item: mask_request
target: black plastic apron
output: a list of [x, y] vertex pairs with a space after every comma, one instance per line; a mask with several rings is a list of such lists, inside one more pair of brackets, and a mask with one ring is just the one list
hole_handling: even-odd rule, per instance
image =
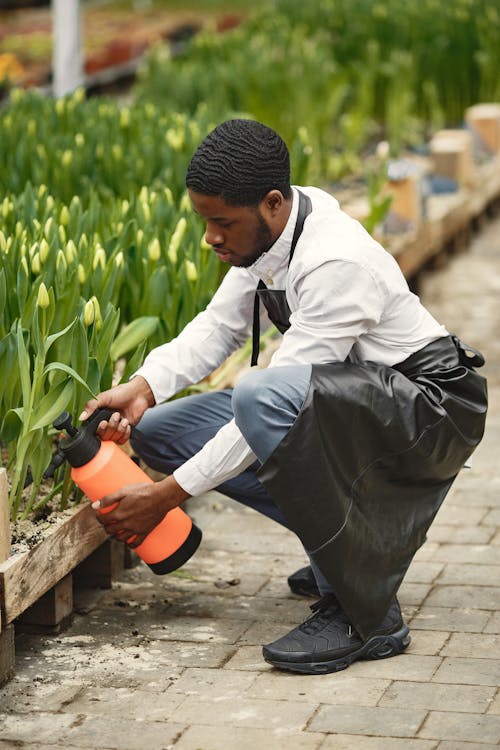
[[309, 392], [293, 427], [257, 473], [286, 519], [330, 584], [360, 636], [366, 637], [378, 627], [401, 583], [412, 558], [425, 539], [426, 532], [460, 469], [482, 438], [487, 408], [486, 380], [472, 369], [485, 361], [477, 351], [473, 357], [456, 337], [449, 336], [436, 340], [394, 367], [369, 362], [360, 364], [347, 362], [313, 365]]
[[[281, 510], [290, 529], [296, 533], [333, 588], [355, 627], [365, 638], [381, 623], [415, 553], [425, 540], [425, 534], [460, 469], [483, 436], [487, 405], [486, 381], [471, 368], [484, 364], [483, 356], [451, 335], [433, 342], [394, 367], [373, 363], [355, 364], [350, 361], [313, 366], [310, 389], [297, 420], [281, 443], [257, 473]], [[256, 365], [259, 348], [259, 303], [261, 299], [272, 321], [283, 334], [289, 327], [290, 310], [283, 290], [269, 290], [261, 280], [255, 292], [252, 365]], [[307, 215], [311, 212], [311, 200], [299, 191], [299, 208], [289, 259], [290, 263]]]
[[[290, 310], [284, 290], [269, 290], [261, 279], [256, 290], [254, 305], [253, 321], [251, 366], [256, 365], [258, 360], [260, 332], [260, 300], [268, 312], [269, 319], [282, 334], [290, 327]], [[302, 232], [305, 219], [312, 209], [311, 199], [299, 190], [299, 208], [288, 261], [289, 266], [293, 256], [297, 242]]]

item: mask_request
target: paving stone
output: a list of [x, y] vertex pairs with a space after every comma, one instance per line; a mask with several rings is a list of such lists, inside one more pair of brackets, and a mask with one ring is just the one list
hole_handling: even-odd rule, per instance
[[433, 522], [432, 528], [437, 525], [456, 525], [473, 526], [480, 523], [488, 512], [488, 507], [471, 507], [456, 505], [451, 501], [448, 498], [442, 505]]
[[490, 486], [490, 480], [487, 484], [483, 475], [479, 475], [476, 480], [475, 490], [466, 485], [457, 488], [453, 496], [453, 504], [456, 506], [466, 506], [464, 507], [479, 506], [489, 508], [494, 508], [500, 506], [500, 483], [497, 478], [495, 487]]
[[174, 711], [171, 718], [175, 722], [188, 725], [195, 724], [212, 726], [225, 725], [233, 727], [247, 727], [253, 729], [257, 726], [267, 728], [271, 731], [278, 730], [283, 737], [295, 734], [303, 730], [316, 709], [316, 705], [312, 703], [303, 703], [296, 701], [286, 701], [251, 699], [242, 696], [236, 701], [232, 698], [220, 698], [216, 700], [204, 700], [190, 696]]
[[411, 583], [432, 583], [440, 574], [444, 566], [442, 563], [435, 563], [413, 560], [406, 574], [404, 581]]
[[458, 608], [466, 605], [468, 609], [494, 610], [497, 609], [500, 602], [500, 587], [488, 586], [462, 586], [458, 585], [452, 586], [440, 585], [436, 585], [427, 598], [426, 602], [426, 606], [430, 607], [434, 606], [439, 607], [454, 607]]
[[410, 653], [404, 653], [404, 654], [386, 659], [371, 661], [360, 661], [356, 662], [349, 667], [349, 671], [352, 676], [370, 678], [377, 678], [396, 680], [413, 680], [417, 682], [428, 682], [431, 678], [441, 663], [442, 659], [436, 656], [414, 655]]
[[495, 534], [495, 527], [483, 525], [467, 527], [447, 525], [433, 525], [429, 530], [428, 537], [431, 541], [449, 544], [488, 544]]
[[197, 696], [202, 699], [215, 700], [232, 697], [238, 698], [244, 694], [249, 696], [249, 690], [257, 678], [257, 674], [240, 671], [234, 671], [210, 669], [187, 668], [180, 678], [173, 683], [169, 690], [169, 694], [173, 692], [185, 696]]
[[61, 738], [66, 744], [65, 746], [85, 747], [89, 745], [95, 750], [105, 749], [120, 750], [136, 750], [140, 748], [153, 748], [157, 750], [166, 750], [174, 744], [186, 727], [170, 721], [157, 722], [149, 721], [130, 720], [124, 717], [118, 718], [95, 716], [72, 715], [73, 723], [70, 728], [63, 733]]
[[434, 741], [407, 738], [403, 739], [390, 737], [373, 737], [357, 735], [329, 734], [321, 746], [321, 750], [435, 750], [436, 745]]
[[450, 632], [416, 630], [411, 633], [412, 640], [405, 654], [426, 655], [441, 655], [441, 649], [450, 636]]
[[494, 744], [500, 742], [500, 717], [488, 715], [481, 715], [445, 712], [431, 712], [419, 733], [419, 737], [428, 738], [445, 739], [449, 741], [458, 740], [465, 742], [490, 743]]
[[471, 742], [473, 743], [465, 742], [463, 743], [459, 741], [449, 741], [445, 740], [445, 741], [440, 742], [436, 749], [437, 750], [497, 750], [498, 746], [496, 745], [479, 743]]
[[188, 642], [209, 642], [225, 644], [234, 644], [249, 625], [245, 620], [225, 619], [218, 617], [209, 618], [199, 617], [180, 617], [173, 619], [162, 625], [154, 623], [145, 631], [147, 636], [155, 640], [183, 641]]
[[247, 597], [240, 596], [226, 599], [215, 594], [209, 596], [201, 594], [199, 596], [193, 597], [174, 603], [169, 611], [169, 619], [165, 624], [167, 630], [179, 620], [188, 617], [193, 617], [199, 620], [211, 618], [220, 620], [220, 614], [224, 613], [224, 622], [241, 620], [250, 621], [292, 622], [298, 624], [310, 615], [309, 603], [302, 598], [289, 596], [273, 598], [263, 596]]
[[[218, 750], [234, 748], [241, 750], [292, 750], [318, 750], [324, 739], [324, 735], [310, 732], [302, 732], [284, 737], [280, 730], [275, 730], [219, 726], [215, 727], [207, 726], [190, 726], [175, 745], [175, 750]], [[425, 746], [421, 750], [428, 750]]]
[[195, 667], [220, 668], [236, 653], [236, 647], [209, 642], [202, 643], [169, 641], [157, 641], [151, 643], [148, 647], [149, 652], [159, 665], [163, 664], [163, 670], [168, 679], [176, 679], [179, 673], [179, 668]]
[[303, 549], [297, 537], [290, 532], [285, 536], [278, 535], [274, 533], [244, 534], [239, 529], [229, 533], [214, 536], [213, 540], [207, 537], [204, 543], [207, 550], [215, 546], [220, 550], [225, 550], [230, 553], [243, 551], [261, 555], [277, 554], [278, 555], [296, 555], [303, 554]]
[[17, 714], [0, 714], [0, 722], [1, 738], [6, 741], [22, 743], [35, 741], [41, 743], [51, 742], [56, 737], [62, 740], [62, 735], [68, 731], [76, 719], [74, 715], [37, 712], [30, 714], [21, 713]]
[[98, 688], [90, 688], [82, 690], [73, 699], [63, 706], [62, 711], [70, 713], [94, 716], [104, 716], [119, 719], [124, 717], [148, 722], [163, 721], [168, 719], [174, 710], [183, 701], [183, 696], [171, 691], [159, 693], [153, 697], [151, 692], [142, 691], [137, 689], [117, 688], [106, 688], [102, 686]]
[[431, 584], [417, 583], [412, 583], [404, 581], [398, 592], [398, 599], [401, 605], [401, 606], [416, 605], [420, 605], [426, 598], [431, 588]]
[[79, 682], [66, 682], [60, 685], [31, 683], [25, 684], [16, 678], [0, 690], [2, 711], [8, 713], [29, 713], [38, 711], [47, 712], [58, 712], [64, 704], [72, 700], [85, 686]]
[[414, 737], [425, 718], [427, 711], [409, 709], [395, 708], [346, 706], [340, 711], [334, 706], [328, 706], [322, 705], [310, 723], [309, 728], [313, 731], [348, 734], [365, 735], [371, 735], [383, 737]]
[[470, 685], [488, 685], [496, 687], [500, 684], [500, 659], [490, 659], [451, 657], [445, 657], [441, 665], [432, 678], [434, 682], [461, 684]]
[[444, 566], [437, 580], [437, 584], [456, 584], [480, 586], [488, 586], [496, 582], [500, 582], [500, 566], [490, 566], [467, 564], [455, 564], [451, 563]]
[[440, 656], [458, 657], [481, 658], [490, 659], [492, 655], [496, 655], [500, 654], [500, 635], [453, 633], [449, 640], [440, 652]]
[[265, 662], [262, 655], [262, 646], [243, 646], [238, 648], [233, 657], [229, 659], [225, 665], [225, 670], [236, 669], [240, 669], [250, 671], [268, 671], [274, 668]]
[[418, 708], [441, 711], [449, 711], [473, 713], [485, 713], [490, 706], [496, 691], [495, 687], [483, 687], [467, 685], [433, 684], [395, 681], [385, 692], [378, 705], [389, 707], [406, 707], [410, 705], [414, 708]]
[[247, 697], [257, 697], [281, 700], [292, 700], [301, 702], [333, 704], [339, 706], [349, 705], [368, 706], [375, 706], [378, 701], [390, 684], [390, 680], [384, 679], [353, 677], [348, 670], [342, 672], [325, 675], [301, 675], [298, 680], [296, 675], [283, 673], [275, 670], [258, 675], [246, 693]]
[[490, 612], [472, 609], [455, 609], [444, 607], [429, 607], [425, 605], [420, 609], [410, 621], [409, 625], [411, 629], [440, 630], [471, 632], [481, 632], [490, 618]]
[[443, 562], [483, 564], [484, 565], [500, 565], [500, 549], [486, 545], [476, 545], [440, 544], [432, 555], [432, 561]]
[[490, 542], [490, 544], [497, 546], [500, 546], [500, 529], [495, 535]]
[[271, 621], [263, 621], [253, 622], [238, 640], [238, 645], [264, 645], [284, 635], [297, 625], [299, 621], [304, 620], [308, 615], [305, 611], [300, 619], [299, 617], [294, 621], [287, 622], [286, 620], [277, 622]]
[[498, 690], [496, 697], [492, 702], [490, 707], [488, 711], [488, 713], [496, 715], [500, 715], [500, 690]]
[[494, 509], [489, 511], [482, 521], [484, 525], [496, 526], [500, 526], [500, 507]]
[[433, 558], [435, 554], [438, 550], [440, 545], [436, 542], [426, 541], [423, 546], [419, 548], [414, 556], [413, 561], [421, 562], [425, 562], [430, 561], [437, 562]]
[[500, 633], [500, 611], [492, 613], [492, 614], [484, 628], [484, 633]]

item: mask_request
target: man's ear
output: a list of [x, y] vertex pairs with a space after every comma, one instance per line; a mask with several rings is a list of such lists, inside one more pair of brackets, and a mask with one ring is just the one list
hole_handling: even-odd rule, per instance
[[265, 214], [269, 215], [272, 218], [276, 217], [282, 209], [285, 203], [285, 199], [283, 195], [279, 190], [273, 189], [266, 194], [262, 200], [261, 204], [261, 208]]

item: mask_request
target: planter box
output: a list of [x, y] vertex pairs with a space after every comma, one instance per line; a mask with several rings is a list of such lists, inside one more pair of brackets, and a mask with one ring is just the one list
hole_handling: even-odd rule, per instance
[[73, 569], [109, 538], [95, 518], [94, 513], [89, 505], [83, 505], [78, 507], [43, 540], [29, 551], [12, 555], [0, 564], [0, 608], [2, 624], [8, 625], [70, 573]]

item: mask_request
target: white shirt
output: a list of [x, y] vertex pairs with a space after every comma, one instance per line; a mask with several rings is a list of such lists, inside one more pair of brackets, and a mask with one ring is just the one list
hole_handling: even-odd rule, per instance
[[[284, 289], [291, 312], [290, 325], [268, 367], [298, 364], [319, 364], [343, 361], [349, 356], [351, 361], [370, 361], [390, 365], [401, 362], [414, 352], [448, 333], [421, 304], [418, 297], [411, 292], [395, 259], [354, 220], [341, 210], [337, 201], [324, 191], [313, 187], [300, 188], [312, 201], [312, 212], [306, 219], [291, 262], [288, 268], [290, 248], [298, 211], [298, 189], [293, 188], [292, 210], [284, 230], [273, 246], [249, 268], [231, 267], [207, 308], [195, 317], [174, 340], [153, 350], [136, 373], [148, 381], [157, 404], [213, 372], [231, 353], [244, 344], [251, 332], [255, 291], [260, 278], [271, 289]], [[190, 495], [200, 494], [239, 474], [254, 462], [255, 457], [233, 420], [226, 425], [194, 456], [174, 472], [174, 478]]]

